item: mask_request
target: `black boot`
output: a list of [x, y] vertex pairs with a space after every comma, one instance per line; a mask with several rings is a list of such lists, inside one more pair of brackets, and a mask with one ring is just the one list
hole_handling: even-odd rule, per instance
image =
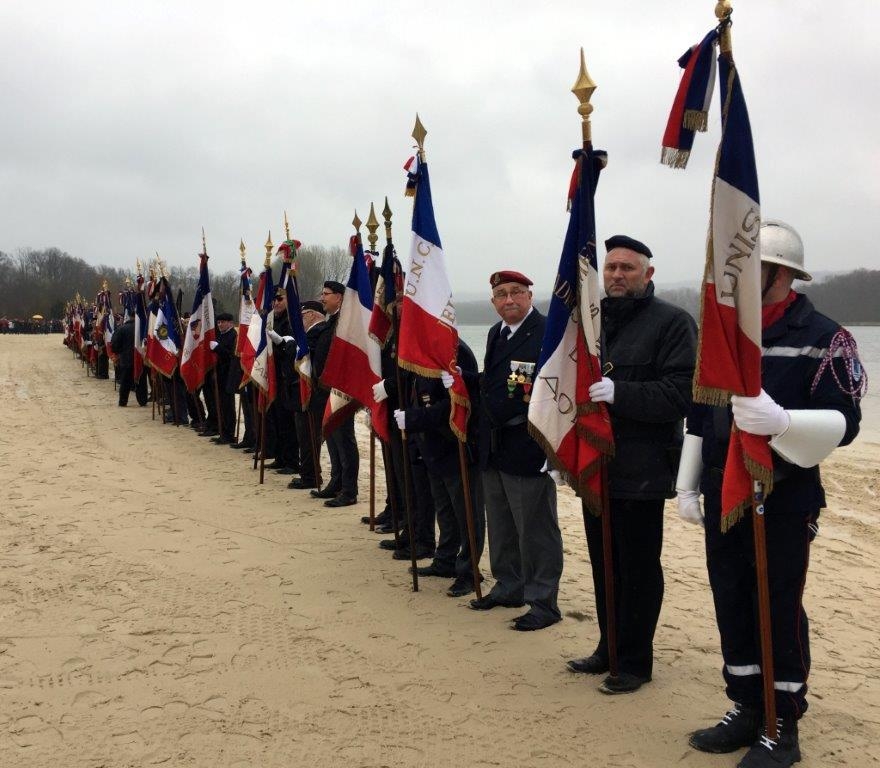
[[753, 745], [759, 737], [763, 723], [763, 713], [759, 710], [743, 706], [735, 702], [733, 708], [724, 715], [719, 723], [713, 727], [695, 731], [690, 735], [689, 742], [692, 747], [703, 752], [714, 753], [729, 753], [744, 747]]
[[775, 740], [771, 740], [767, 737], [765, 728], [758, 740], [753, 744], [744, 757], [738, 764], [736, 768], [786, 768], [801, 760], [801, 756], [799, 748], [797, 720], [789, 718], [777, 718], [777, 736]]

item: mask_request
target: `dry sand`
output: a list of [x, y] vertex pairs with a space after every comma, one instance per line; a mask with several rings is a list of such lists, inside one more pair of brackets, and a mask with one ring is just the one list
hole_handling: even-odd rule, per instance
[[[448, 581], [423, 578], [419, 594], [412, 593], [406, 567], [377, 548], [379, 538], [358, 521], [368, 504], [330, 511], [270, 472], [263, 487], [241, 454], [150, 418], [150, 409], [116, 407], [113, 382], [90, 379], [56, 337], [0, 336], [0, 390], [3, 408], [0, 468], [0, 765], [5, 766], [421, 766], [734, 766], [739, 756], [705, 756], [688, 749], [686, 732], [713, 723], [726, 707], [700, 531], [666, 511], [666, 598], [657, 635], [654, 681], [634, 696], [606, 697], [597, 692], [598, 680], [567, 673], [563, 661], [593, 649], [597, 632], [579, 504], [567, 489], [559, 498], [566, 557], [560, 599], [565, 621], [543, 632], [520, 634], [507, 628], [515, 609], [476, 613], [443, 593]], [[837, 452], [824, 470], [830, 505], [822, 517], [807, 589], [814, 657], [810, 712], [802, 724], [803, 766], [877, 765], [880, 741], [878, 556], [880, 552], [880, 445], [861, 442]], [[368, 497], [368, 465], [363, 460], [360, 487], [363, 503]]]

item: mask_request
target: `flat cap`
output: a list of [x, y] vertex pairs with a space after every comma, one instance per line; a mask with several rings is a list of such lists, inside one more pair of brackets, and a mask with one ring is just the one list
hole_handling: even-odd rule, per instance
[[275, 287], [275, 292], [274, 296], [277, 298], [286, 298], [287, 295], [285, 287], [283, 285], [279, 285]]
[[345, 286], [341, 283], [337, 281], [332, 280], [328, 280], [323, 283], [323, 287], [328, 290], [334, 293], [339, 294], [345, 294]]
[[625, 235], [616, 235], [609, 238], [605, 242], [606, 253], [616, 248], [624, 248], [635, 252], [645, 256], [650, 259], [653, 255], [649, 248], [642, 242]]
[[301, 303], [301, 312], [310, 311], [314, 311], [324, 315], [324, 309], [322, 304], [318, 301], [313, 300], [309, 300]]
[[526, 276], [519, 272], [511, 270], [503, 270], [492, 273], [490, 277], [490, 285], [493, 289], [499, 285], [505, 283], [512, 282], [521, 284], [525, 286], [532, 286], [533, 282]]
[[233, 315], [228, 312], [222, 312], [215, 317], [218, 322], [222, 321], [233, 322], [234, 320]]

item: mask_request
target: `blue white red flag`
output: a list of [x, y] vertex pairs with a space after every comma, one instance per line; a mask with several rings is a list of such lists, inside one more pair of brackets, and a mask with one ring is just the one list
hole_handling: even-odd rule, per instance
[[381, 364], [381, 350], [376, 340], [369, 335], [369, 325], [373, 304], [373, 293], [360, 235], [351, 237], [350, 246], [353, 260], [334, 336], [321, 377], [321, 382], [339, 395], [329, 398], [323, 421], [323, 434], [328, 435], [354, 410], [362, 406], [370, 409], [373, 428], [381, 440], [389, 440], [388, 428], [387, 403], [375, 403], [372, 388], [382, 379]]
[[448, 371], [453, 377], [453, 384], [449, 391], [451, 401], [450, 428], [460, 441], [467, 440], [467, 423], [471, 407], [468, 391], [456, 364], [458, 347], [458, 335], [455, 310], [445, 257], [435, 220], [427, 162], [412, 157], [405, 166], [408, 176], [407, 191], [413, 190], [415, 195], [412, 222], [412, 241], [408, 268], [405, 280], [398, 341], [398, 362], [401, 367], [426, 377], [439, 378], [442, 371]]
[[403, 288], [402, 270], [393, 245], [390, 241], [384, 249], [381, 265], [378, 269], [377, 279], [374, 294], [374, 301], [369, 326], [370, 335], [384, 349], [391, 335], [393, 328], [392, 318], [394, 303]]
[[296, 275], [296, 256], [301, 244], [298, 240], [288, 240], [280, 245], [278, 251], [282, 256], [282, 270], [279, 283], [285, 290], [288, 315], [296, 347], [294, 366], [296, 371], [299, 375], [299, 386], [301, 407], [303, 411], [307, 410], [311, 395], [311, 381], [312, 369], [306, 333], [300, 308], [301, 302]]
[[274, 318], [272, 303], [275, 293], [270, 266], [266, 266], [259, 279], [255, 304], [257, 309], [252, 314], [241, 348], [241, 364], [244, 375], [260, 390], [260, 404], [264, 409], [273, 402], [276, 394], [276, 378], [273, 358], [273, 347], [267, 336], [267, 331], [272, 330]]
[[546, 328], [529, 405], [529, 432], [544, 449], [551, 466], [560, 470], [594, 515], [602, 511], [601, 456], [613, 454], [613, 436], [606, 404], [592, 402], [589, 396], [589, 386], [602, 378], [600, 355], [601, 323], [599, 289], [600, 279], [597, 266], [594, 197], [599, 175], [607, 160], [606, 153], [590, 149], [576, 150], [573, 155], [576, 162], [569, 191], [570, 216], [548, 314]]
[[216, 355], [209, 345], [216, 337], [214, 313], [207, 263], [209, 257], [204, 253], [200, 255], [199, 279], [190, 317], [187, 324], [180, 365], [181, 376], [189, 392], [194, 392], [203, 385], [206, 374], [216, 365]]
[[134, 332], [134, 350], [133, 373], [135, 382], [139, 381], [144, 369], [144, 361], [146, 353], [147, 327], [147, 314], [143, 286], [144, 280], [142, 275], [137, 275], [137, 289], [133, 294]]
[[165, 277], [161, 278], [164, 289], [160, 298], [158, 304], [152, 336], [148, 339], [146, 357], [151, 367], [170, 379], [178, 363], [178, 357], [181, 344], [178, 328], [178, 316], [171, 297], [171, 290]]
[[[716, 406], [726, 406], [731, 395], [757, 396], [761, 389], [761, 315], [760, 212], [758, 182], [750, 122], [736, 66], [729, 54], [720, 54], [719, 62], [722, 135], [716, 158], [716, 172], [713, 179], [696, 369], [694, 381], [694, 400]], [[722, 529], [726, 530], [738, 521], [750, 506], [754, 481], [764, 482], [765, 494], [772, 490], [773, 468], [768, 438], [742, 432], [734, 426], [730, 439], [722, 490]]]

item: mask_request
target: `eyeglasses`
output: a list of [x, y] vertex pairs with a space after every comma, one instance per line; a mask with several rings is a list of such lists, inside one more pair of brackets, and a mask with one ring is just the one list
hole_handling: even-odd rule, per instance
[[279, 302], [284, 300], [284, 297], [274, 297], [273, 299], [273, 303], [275, 302]]
[[493, 299], [498, 300], [505, 299], [509, 297], [516, 300], [529, 293], [528, 291], [520, 288], [515, 288], [508, 291], [500, 290], [492, 292]]

